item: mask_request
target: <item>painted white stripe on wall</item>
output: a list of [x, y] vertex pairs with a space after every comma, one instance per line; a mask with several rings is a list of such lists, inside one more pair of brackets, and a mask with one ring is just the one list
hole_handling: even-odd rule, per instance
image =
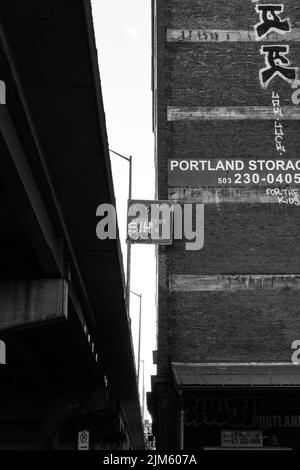
[[288, 287], [296, 290], [300, 290], [300, 274], [290, 275], [277, 275], [272, 275], [171, 275], [169, 278], [169, 287], [170, 291], [195, 292], [229, 292], [251, 290], [279, 290]]
[[[167, 117], [168, 121], [195, 120], [223, 120], [227, 121], [236, 120], [277, 120], [272, 107], [258, 106], [240, 106], [218, 107], [181, 107], [167, 106]], [[300, 120], [300, 107], [296, 106], [281, 106], [282, 113], [281, 120]]]
[[[217, 204], [228, 203], [271, 204], [279, 204], [278, 198], [286, 195], [284, 193], [279, 196], [266, 194], [266, 187], [262, 188], [258, 187], [228, 188], [209, 188], [175, 187], [168, 190], [168, 199], [174, 202], [185, 203]], [[279, 207], [291, 207], [291, 205], [281, 203]], [[282, 188], [286, 190], [291, 188]]]
[[292, 31], [283, 34], [276, 32], [271, 32], [260, 40], [257, 39], [254, 30], [238, 30], [200, 29], [167, 29], [167, 42], [189, 42], [193, 43], [222, 42], [255, 42], [259, 43], [264, 42], [300, 42], [300, 28], [292, 28]]

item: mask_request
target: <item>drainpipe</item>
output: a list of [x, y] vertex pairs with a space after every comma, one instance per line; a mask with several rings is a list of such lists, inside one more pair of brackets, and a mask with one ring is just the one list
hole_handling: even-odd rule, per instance
[[180, 389], [179, 394], [180, 409], [179, 414], [179, 450], [184, 450], [184, 409], [182, 396], [182, 392]]

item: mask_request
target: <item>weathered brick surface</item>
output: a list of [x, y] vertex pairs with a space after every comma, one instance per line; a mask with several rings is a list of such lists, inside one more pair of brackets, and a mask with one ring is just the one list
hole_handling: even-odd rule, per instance
[[198, 251], [185, 251], [185, 242], [175, 241], [171, 247], [165, 248], [165, 252], [168, 256], [168, 274], [249, 274], [253, 273], [264, 274], [295, 274], [300, 273], [300, 233], [298, 229], [300, 221], [300, 212], [298, 207], [286, 206], [275, 204], [222, 204], [218, 205], [210, 204], [205, 206], [205, 235], [204, 248]]
[[[270, 106], [272, 89], [276, 89], [282, 98], [282, 104], [291, 104], [290, 98], [291, 94], [290, 87], [279, 77], [274, 78], [269, 88], [263, 91], [260, 85], [258, 71], [264, 67], [264, 58], [260, 53], [261, 43], [216, 43], [184, 44], [180, 43], [169, 43], [166, 48], [167, 52], [164, 70], [165, 80], [169, 82], [167, 97], [170, 106], [253, 106]], [[300, 62], [300, 54], [298, 46], [292, 43], [290, 47], [290, 60], [296, 67]]]
[[[190, 158], [194, 159], [213, 158], [249, 158], [254, 159], [258, 157], [269, 158], [274, 158], [278, 153], [276, 150], [274, 142], [274, 121], [244, 121], [240, 122], [234, 121], [229, 122], [219, 121], [177, 121], [168, 123], [168, 133], [166, 133], [166, 144], [169, 158]], [[291, 158], [299, 158], [299, 121], [284, 121], [284, 140], [287, 144], [288, 156]]]
[[[255, 11], [255, 4], [248, 0], [186, 0], [157, 0], [165, 10], [165, 22], [160, 24], [163, 27], [178, 29], [195, 29], [199, 28], [206, 29], [241, 29], [250, 30], [258, 21], [258, 17]], [[258, 3], [277, 3], [284, 3], [285, 7], [286, 16], [292, 18], [293, 28], [300, 24], [300, 17], [299, 6], [297, 0], [286, 0], [282, 1], [276, 0], [271, 2], [262, 1]]]
[[267, 291], [228, 293], [222, 292], [214, 293], [180, 292], [172, 293], [169, 300], [169, 348], [172, 361], [179, 362], [291, 362], [291, 344], [295, 338], [300, 336], [300, 293], [285, 288], [280, 291], [272, 292]]
[[[176, 336], [177, 326], [179, 338], [187, 325], [192, 325], [193, 334], [188, 339], [188, 349], [184, 341], [178, 341], [176, 352], [181, 349], [183, 353], [177, 357], [184, 357], [187, 362], [219, 361], [223, 354], [223, 349], [218, 339], [218, 330], [220, 335], [227, 334], [231, 340], [227, 346], [227, 360], [234, 356], [236, 361], [266, 361], [291, 359], [291, 342], [300, 335], [300, 329], [295, 316], [287, 316], [286, 309], [276, 312], [277, 317], [282, 316], [283, 323], [277, 322], [271, 314], [265, 320], [265, 325], [269, 323], [269, 333], [268, 342], [253, 353], [253, 338], [258, 334], [257, 341], [261, 344], [260, 335], [264, 338], [265, 330], [261, 318], [263, 308], [250, 308], [248, 318], [240, 317], [240, 308], [244, 308], [253, 299], [254, 304], [258, 302], [255, 293], [210, 294], [178, 293], [169, 293], [169, 276], [173, 274], [189, 275], [196, 274], [210, 275], [219, 274], [299, 274], [300, 270], [299, 218], [300, 214], [298, 207], [288, 207], [260, 204], [222, 204], [218, 206], [208, 204], [205, 208], [205, 247], [199, 251], [186, 251], [184, 242], [176, 240], [171, 247], [160, 247], [159, 292], [158, 368], [160, 373], [167, 373], [169, 361], [174, 360], [172, 342], [170, 331]], [[214, 324], [212, 337], [214, 344], [207, 358], [204, 353], [211, 322], [208, 316], [202, 317], [202, 302], [210, 311]], [[252, 324], [258, 325], [253, 336], [244, 339], [242, 349], [234, 347], [235, 341], [239, 342], [242, 328], [248, 331]], [[275, 293], [258, 293], [258, 299], [262, 300], [270, 295], [285, 302], [286, 296], [285, 291]], [[277, 338], [282, 338], [283, 330], [290, 328], [294, 334], [289, 343], [281, 341], [278, 349]], [[234, 315], [234, 320], [227, 323], [228, 318], [220, 308], [215, 308], [214, 298], [223, 305], [226, 310], [230, 309]], [[290, 295], [289, 308], [294, 304], [297, 310], [297, 294], [293, 291]], [[194, 322], [201, 318], [201, 327], [193, 328]], [[202, 351], [197, 346], [199, 342], [203, 345]], [[170, 321], [175, 318], [179, 320], [175, 324]], [[178, 301], [182, 296], [183, 302]], [[271, 306], [276, 307], [274, 301]]]

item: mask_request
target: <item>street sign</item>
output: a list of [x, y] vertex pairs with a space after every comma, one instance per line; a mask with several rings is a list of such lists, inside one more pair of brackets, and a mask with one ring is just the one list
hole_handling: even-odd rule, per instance
[[131, 200], [128, 204], [127, 233], [127, 243], [134, 243], [168, 245], [172, 244], [173, 234], [174, 215], [173, 210], [173, 204], [171, 201], [163, 200], [158, 201], [148, 200]]
[[89, 450], [89, 434], [90, 434], [88, 430], [78, 431], [78, 450]]
[[263, 440], [262, 431], [258, 430], [259, 431], [254, 431], [222, 431], [221, 436], [221, 446], [224, 447], [263, 447]]

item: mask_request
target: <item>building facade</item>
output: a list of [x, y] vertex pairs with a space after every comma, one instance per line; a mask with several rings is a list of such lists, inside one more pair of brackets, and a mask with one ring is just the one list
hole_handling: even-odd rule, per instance
[[153, 0], [153, 75], [154, 127], [156, 143], [157, 198], [180, 204], [204, 204], [204, 247], [198, 250], [187, 250], [184, 241], [174, 240], [171, 246], [158, 247], [158, 332], [157, 376], [153, 377], [149, 401], [158, 449], [220, 447], [228, 445], [299, 447], [300, 403], [298, 398], [299, 376], [296, 341], [300, 338], [299, 303], [300, 299], [299, 188], [300, 177], [299, 144], [299, 122], [300, 118], [298, 68], [300, 64], [300, 9], [296, 0], [267, 1]]

